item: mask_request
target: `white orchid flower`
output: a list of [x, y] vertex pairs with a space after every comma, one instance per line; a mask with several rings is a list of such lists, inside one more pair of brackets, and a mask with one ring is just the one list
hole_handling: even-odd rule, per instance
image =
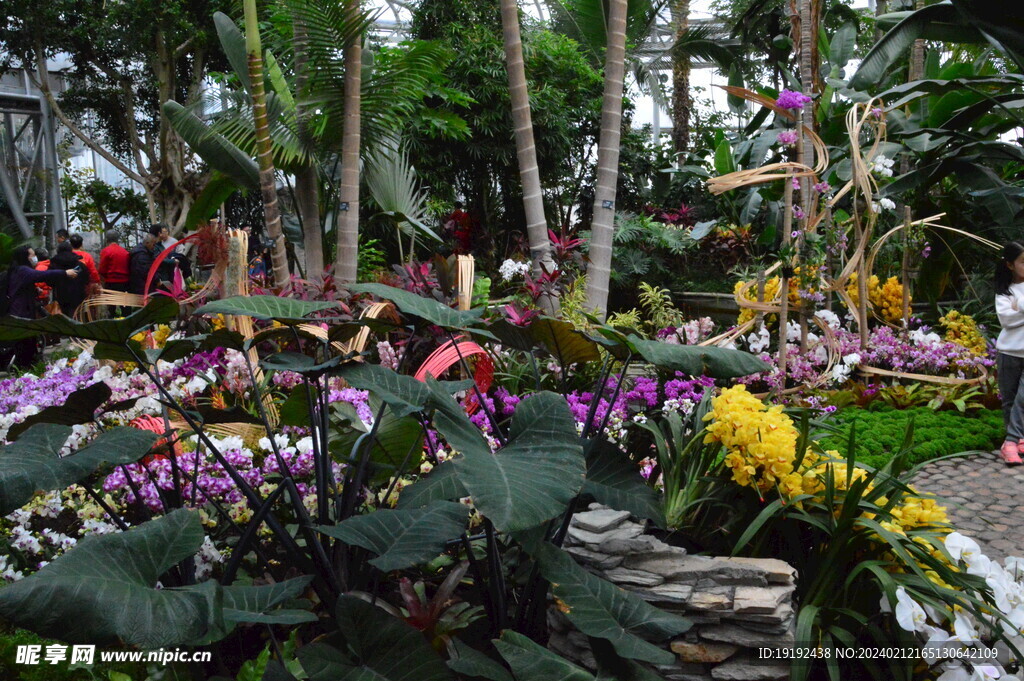
[[916, 632], [923, 632], [926, 625], [927, 627], [927, 616], [923, 608], [906, 593], [904, 587], [899, 587], [896, 591], [897, 603], [895, 609], [896, 619], [901, 628], [907, 631]]
[[945, 545], [947, 550], [954, 561], [963, 559], [966, 562], [970, 562], [971, 558], [980, 554], [980, 546], [972, 539], [958, 532], [953, 532], [946, 536]]
[[970, 672], [966, 669], [962, 663], [958, 662], [951, 662], [943, 665], [944, 671], [935, 681], [972, 681]]

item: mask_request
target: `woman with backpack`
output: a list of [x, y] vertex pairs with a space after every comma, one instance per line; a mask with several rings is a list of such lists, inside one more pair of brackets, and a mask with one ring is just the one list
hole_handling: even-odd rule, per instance
[[[11, 263], [4, 276], [0, 280], [0, 314], [32, 319], [36, 317], [39, 307], [35, 283], [53, 284], [78, 277], [78, 272], [74, 269], [39, 271], [34, 268], [38, 263], [34, 249], [27, 246], [20, 246], [14, 250]], [[30, 367], [36, 360], [38, 349], [35, 337], [16, 341], [12, 345], [15, 366]]]
[[54, 300], [59, 304], [62, 313], [71, 317], [87, 296], [87, 288], [91, 278], [88, 270], [82, 260], [81, 256], [74, 252], [72, 243], [68, 241], [58, 245], [56, 254], [51, 258], [49, 269], [58, 271], [73, 270], [77, 271], [77, 278], [59, 280], [53, 287]]

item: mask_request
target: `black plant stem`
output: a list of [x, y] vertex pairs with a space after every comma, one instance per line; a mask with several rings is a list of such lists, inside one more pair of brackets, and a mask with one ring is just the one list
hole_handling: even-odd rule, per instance
[[227, 585], [233, 582], [236, 573], [246, 553], [250, 543], [257, 547], [259, 542], [253, 543], [259, 527], [263, 523], [274, 504], [285, 489], [285, 485], [279, 484], [277, 488], [269, 495], [261, 507], [255, 512], [253, 517], [247, 525], [234, 549], [230, 560], [226, 566], [220, 583]]
[[412, 445], [407, 452], [400, 466], [395, 472], [389, 485], [384, 495], [379, 502], [379, 507], [383, 508], [387, 506], [387, 502], [398, 481], [405, 473], [410, 459], [420, 443], [416, 440]]
[[620, 392], [625, 379], [625, 375], [632, 358], [632, 354], [629, 354], [623, 364], [622, 369], [622, 373], [614, 391], [608, 403], [608, 408], [600, 426], [594, 435], [597, 436], [603, 433], [606, 427], [612, 413], [612, 408]]
[[492, 585], [492, 581], [489, 577], [486, 581], [487, 589], [485, 593], [483, 576], [479, 563], [474, 555], [470, 541], [466, 533], [462, 533], [461, 542], [467, 554], [467, 558], [474, 576], [474, 584], [492, 627], [492, 633], [494, 637], [500, 636], [501, 629], [497, 626], [497, 620], [495, 614], [496, 605]]
[[322, 465], [325, 460], [324, 442], [320, 438], [321, 433], [318, 425], [320, 420], [317, 413], [320, 402], [318, 397], [314, 403], [314, 392], [307, 375], [302, 377], [306, 391], [311, 433], [313, 440], [314, 468], [317, 490], [317, 520], [319, 524], [326, 524], [329, 520], [327, 474]]
[[122, 518], [109, 506], [104, 499], [95, 492], [90, 485], [83, 483], [82, 486], [93, 500], [97, 503], [118, 527], [122, 531], [127, 531], [129, 528]]
[[604, 361], [594, 393], [594, 398], [589, 407], [586, 419], [583, 425], [583, 438], [588, 437], [600, 398], [602, 396], [604, 387], [611, 365], [611, 355]]
[[148, 520], [152, 520], [154, 518], [152, 513], [142, 498], [140, 491], [129, 472], [125, 464], [121, 464], [120, 469], [125, 476], [129, 486], [131, 489], [137, 503], [142, 509]]
[[[172, 472], [173, 487], [180, 503], [182, 495], [181, 491], [180, 476], [178, 462], [173, 450], [170, 421], [166, 404], [161, 404], [161, 415], [164, 426], [164, 435]], [[161, 379], [158, 366], [155, 360], [152, 367], [157, 380]], [[159, 486], [156, 486], [166, 509], [168, 505], [163, 498], [163, 492], [161, 492]], [[175, 506], [172, 502], [171, 506]]]
[[497, 599], [495, 604], [498, 629], [500, 631], [506, 628], [507, 612], [504, 573], [502, 569], [501, 559], [493, 524], [489, 519], [485, 519], [484, 523], [489, 566], [491, 573], [490, 577]]
[[329, 585], [336, 592], [340, 590], [331, 564], [319, 535], [315, 530], [311, 519], [306, 509], [291, 472], [282, 455], [274, 433], [260, 392], [256, 387], [256, 381], [254, 369], [247, 353], [242, 352], [247, 367], [256, 397], [257, 406], [279, 467], [284, 475], [284, 480], [292, 500], [292, 506], [300, 522], [300, 527], [306, 536], [308, 546], [312, 549], [315, 559], [319, 562]]
[[[472, 388], [476, 396], [479, 405], [484, 411], [492, 425], [494, 436], [503, 447], [506, 442], [506, 439], [494, 413], [486, 404], [484, 400], [484, 396], [476, 383], [474, 378]], [[460, 364], [471, 377], [472, 373], [467, 360], [463, 355], [458, 346], [458, 340], [454, 337], [453, 333], [449, 330], [448, 335], [458, 356]]]
[[[153, 375], [144, 361], [129, 344], [124, 344], [164, 398], [171, 403], [182, 416], [191, 429], [197, 434], [245, 497], [251, 508], [258, 509], [263, 502], [258, 494], [214, 445], [210, 438], [191, 415], [177, 404], [169, 393]], [[268, 516], [266, 522], [288, 551], [294, 555], [305, 557], [304, 553], [295, 540], [274, 516]], [[331, 591], [325, 588], [323, 584], [314, 583], [314, 587], [323, 602], [333, 602]]]

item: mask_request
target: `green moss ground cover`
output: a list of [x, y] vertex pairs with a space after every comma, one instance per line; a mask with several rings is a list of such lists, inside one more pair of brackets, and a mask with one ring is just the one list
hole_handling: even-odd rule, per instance
[[948, 455], [971, 450], [991, 450], [997, 448], [1002, 441], [1004, 433], [1001, 413], [997, 410], [983, 409], [964, 414], [957, 411], [936, 411], [924, 406], [898, 410], [885, 405], [873, 406], [867, 409], [852, 407], [839, 411], [834, 421], [841, 431], [822, 440], [822, 445], [827, 449], [835, 449], [846, 455], [851, 424], [855, 421], [857, 438], [856, 459], [874, 467], [884, 466], [901, 448], [909, 422], [914, 419], [914, 447], [909, 460], [915, 464]]

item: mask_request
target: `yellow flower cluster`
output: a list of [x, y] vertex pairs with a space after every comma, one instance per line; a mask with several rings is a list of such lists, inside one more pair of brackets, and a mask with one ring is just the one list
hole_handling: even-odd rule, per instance
[[710, 421], [704, 443], [721, 442], [728, 452], [724, 462], [732, 471], [733, 480], [741, 485], [755, 487], [762, 492], [777, 486], [783, 487], [787, 492], [802, 490], [803, 480], [793, 469], [795, 447], [798, 433], [791, 419], [782, 412], [782, 406], [768, 407], [760, 400], [749, 393], [743, 384], [722, 390], [721, 395], [713, 399], [711, 411], [705, 416], [705, 421]]
[[[880, 301], [880, 283], [877, 275], [871, 275], [868, 281], [867, 290], [869, 303], [877, 306]], [[846, 292], [852, 300], [855, 306], [859, 306], [859, 301], [858, 274], [854, 271], [850, 276], [846, 288]]]
[[[853, 467], [851, 471], [849, 462], [833, 449], [820, 455], [809, 448], [795, 466], [798, 432], [791, 419], [783, 413], [781, 406], [768, 407], [760, 400], [749, 393], [743, 384], [722, 390], [720, 395], [712, 400], [712, 408], [705, 418], [709, 423], [704, 443], [719, 442], [728, 450], [724, 461], [732, 472], [732, 480], [743, 486], [755, 487], [763, 492], [775, 487], [786, 500], [802, 494], [822, 496], [828, 476], [832, 477], [834, 491], [847, 491], [852, 484], [868, 475], [867, 469]], [[948, 520], [944, 507], [937, 505], [934, 499], [908, 495], [890, 510], [892, 530], [902, 533], [915, 528], [945, 524]], [[881, 497], [873, 503], [881, 508], [888, 503], [887, 498]], [[870, 494], [873, 484], [864, 493]]]
[[879, 300], [875, 305], [882, 318], [891, 323], [896, 323], [902, 320], [903, 316], [903, 286], [896, 277], [890, 277], [880, 289]]
[[161, 324], [151, 331], [142, 331], [132, 336], [131, 340], [135, 341], [150, 349], [158, 349], [164, 347], [168, 337], [171, 335], [171, 328], [167, 325]]
[[[781, 281], [779, 277], [774, 277], [765, 281], [763, 300], [768, 301], [774, 300], [778, 295]], [[737, 320], [737, 324], [742, 324], [754, 318], [756, 314], [755, 310], [748, 308], [741, 308]], [[757, 283], [748, 288], [743, 298], [755, 303], [758, 298]], [[741, 281], [737, 281], [734, 287], [734, 295], [738, 295], [741, 289], [747, 282]], [[774, 319], [774, 315], [770, 315], [770, 319]]]
[[[896, 323], [902, 320], [903, 286], [896, 277], [890, 277], [883, 285], [877, 275], [871, 275], [868, 281], [867, 289], [869, 302], [883, 319], [891, 323]], [[847, 283], [846, 292], [850, 297], [855, 305], [859, 305], [858, 273], [852, 273]]]
[[952, 309], [944, 316], [940, 318], [939, 322], [946, 330], [944, 340], [959, 344], [978, 356], [984, 355], [987, 350], [987, 343], [976, 322], [971, 316]]

